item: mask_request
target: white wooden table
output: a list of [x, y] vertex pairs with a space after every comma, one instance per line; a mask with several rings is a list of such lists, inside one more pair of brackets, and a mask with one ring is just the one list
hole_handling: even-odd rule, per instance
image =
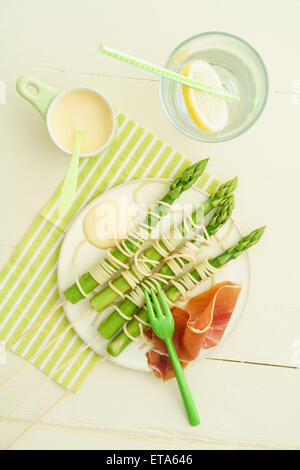
[[[237, 194], [236, 218], [245, 232], [266, 222], [268, 227], [263, 240], [250, 254], [252, 269], [251, 292], [246, 310], [235, 332], [214, 355], [186, 371], [201, 411], [202, 425], [196, 429], [188, 426], [183, 413], [178, 412], [178, 396], [175, 382], [162, 384], [150, 375], [127, 370], [108, 363], [91, 375], [79, 394], [64, 401], [15, 446], [19, 449], [47, 449], [220, 448], [300, 448], [300, 370], [299, 247], [299, 190], [300, 168], [299, 150], [300, 94], [299, 26], [300, 6], [299, 0], [113, 0], [55, 0], [44, 2], [37, 0], [0, 0], [0, 78], [6, 85], [6, 104], [0, 104], [0, 207], [1, 219], [0, 242], [0, 264], [4, 265], [23, 235], [66, 171], [70, 159], [53, 146], [42, 120], [32, 107], [18, 96], [15, 90], [15, 82], [22, 73], [30, 73], [58, 87], [85, 85], [99, 89], [122, 110], [194, 160], [205, 155], [211, 156], [210, 169], [223, 180], [237, 174], [240, 182]], [[97, 44], [102, 41], [159, 64], [163, 63], [171, 50], [184, 39], [197, 33], [210, 30], [227, 31], [246, 39], [261, 53], [269, 72], [270, 94], [266, 109], [257, 124], [244, 135], [232, 141], [219, 144], [197, 143], [178, 133], [167, 120], [161, 108], [156, 77], [97, 54]], [[51, 382], [47, 388], [6, 423], [0, 423], [0, 445], [1, 449], [61, 393], [61, 388]], [[40, 372], [30, 367], [6, 388], [0, 390], [0, 415], [42, 377]], [[0, 366], [0, 380], [4, 378], [23, 361], [11, 353], [6, 366]], [[146, 403], [150, 399], [157, 404], [157, 411]]]

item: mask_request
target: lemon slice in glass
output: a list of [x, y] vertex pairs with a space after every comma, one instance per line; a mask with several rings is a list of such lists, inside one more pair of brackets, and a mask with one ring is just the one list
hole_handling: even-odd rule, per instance
[[[221, 131], [226, 125], [228, 121], [228, 107], [226, 102], [223, 98], [217, 97], [205, 92], [198, 91], [188, 86], [182, 85], [183, 98], [189, 115], [195, 124], [205, 132], [214, 133]], [[201, 60], [197, 60], [186, 63], [180, 72], [187, 77], [198, 81], [203, 84], [208, 85], [217, 89], [222, 90], [222, 83], [214, 68], [206, 62]]]

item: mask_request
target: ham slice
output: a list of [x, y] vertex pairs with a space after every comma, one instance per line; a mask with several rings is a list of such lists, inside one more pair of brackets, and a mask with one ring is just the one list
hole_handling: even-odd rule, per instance
[[[183, 367], [198, 357], [201, 349], [208, 349], [217, 345], [221, 340], [232, 314], [242, 287], [227, 281], [215, 285], [209, 290], [191, 299], [187, 304], [184, 310], [177, 307], [172, 308], [172, 312], [175, 322], [175, 330], [173, 340], [179, 358]], [[150, 329], [145, 333], [153, 342], [153, 347], [147, 354], [147, 358], [149, 366], [155, 375], [165, 381], [175, 376], [173, 370], [164, 342], [159, 338]]]

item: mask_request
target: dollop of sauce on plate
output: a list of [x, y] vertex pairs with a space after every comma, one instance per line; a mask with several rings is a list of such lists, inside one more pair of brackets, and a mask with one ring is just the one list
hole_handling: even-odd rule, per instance
[[127, 238], [128, 234], [134, 227], [134, 216], [126, 199], [122, 198], [117, 199], [104, 200], [93, 206], [86, 215], [83, 222], [83, 230], [86, 237], [94, 246], [101, 249], [105, 249], [114, 247], [118, 241]]

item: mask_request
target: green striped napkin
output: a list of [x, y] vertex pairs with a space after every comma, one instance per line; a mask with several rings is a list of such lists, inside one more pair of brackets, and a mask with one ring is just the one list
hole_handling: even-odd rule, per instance
[[[61, 185], [57, 189], [35, 220], [0, 274], [0, 340], [6, 344], [10, 344], [32, 325], [59, 303], [56, 268], [60, 249], [64, 236], [72, 221], [88, 203], [109, 188], [131, 180], [148, 177], [174, 178], [184, 170], [190, 163], [186, 158], [123, 114], [117, 113], [119, 127], [117, 137], [112, 147], [99, 157], [81, 160], [79, 170], [78, 187], [73, 205], [65, 216], [60, 217], [58, 213], [58, 203]], [[72, 328], [37, 358], [32, 363], [46, 374], [53, 375], [58, 368], [78, 353], [75, 359], [53, 377], [62, 386], [69, 389], [76, 386], [99, 360], [99, 356], [89, 348], [79, 354], [80, 349], [84, 349], [84, 344]], [[69, 323], [62, 308], [13, 346], [13, 351], [28, 361], [41, 349], [67, 327]], [[206, 172], [196, 185], [204, 189], [209, 193], [213, 193], [219, 182]]]

